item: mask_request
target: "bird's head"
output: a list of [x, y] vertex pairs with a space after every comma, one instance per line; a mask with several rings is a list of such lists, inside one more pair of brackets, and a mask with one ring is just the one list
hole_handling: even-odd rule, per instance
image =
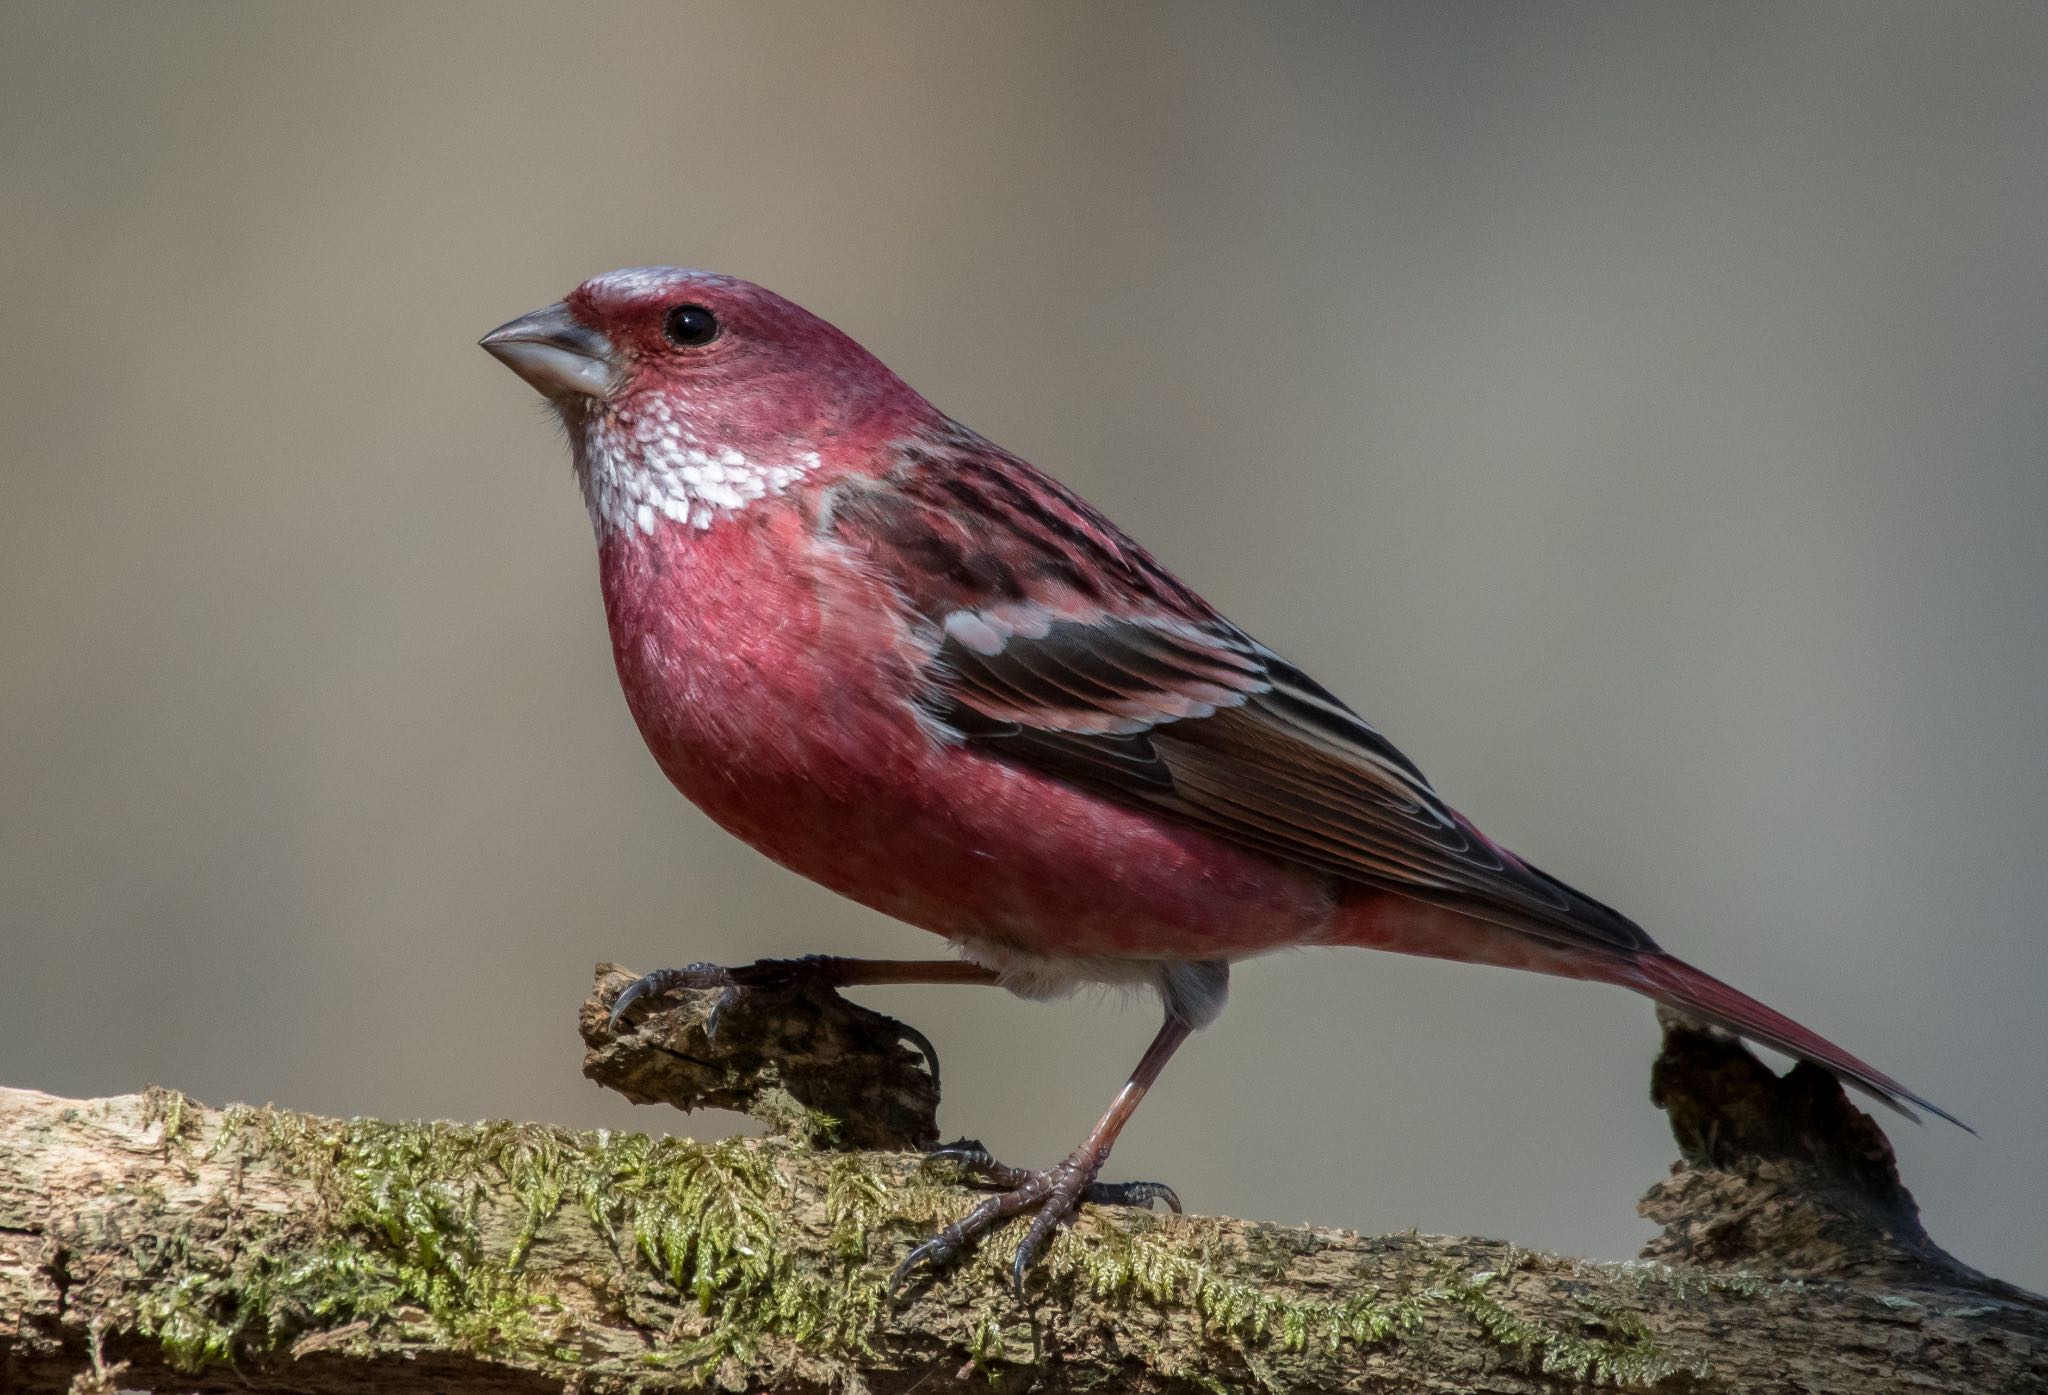
[[859, 447], [904, 431], [930, 408], [880, 361], [835, 327], [780, 296], [738, 278], [680, 268], [660, 267], [614, 271], [585, 282], [563, 300], [493, 330], [480, 344], [548, 399], [569, 431], [579, 478], [598, 529], [652, 533], [665, 521], [705, 529], [754, 502], [871, 456]]

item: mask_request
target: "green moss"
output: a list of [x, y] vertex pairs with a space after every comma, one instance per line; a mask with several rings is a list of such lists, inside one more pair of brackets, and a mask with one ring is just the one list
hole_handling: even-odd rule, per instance
[[1577, 1330], [1516, 1315], [1497, 1296], [1506, 1278], [1501, 1272], [1485, 1272], [1468, 1277], [1446, 1275], [1441, 1286], [1445, 1297], [1466, 1313], [1489, 1339], [1541, 1371], [1574, 1382], [1636, 1387], [1651, 1387], [1681, 1373], [1703, 1379], [1708, 1373], [1703, 1359], [1682, 1360], [1662, 1351], [1637, 1316], [1622, 1306], [1582, 1296], [1575, 1301], [1583, 1316]]
[[844, 1146], [841, 1122], [830, 1114], [807, 1106], [778, 1085], [761, 1089], [747, 1108], [747, 1114], [765, 1123], [770, 1133], [815, 1149], [836, 1149]]
[[1535, 1368], [1575, 1381], [1635, 1387], [1653, 1385], [1680, 1372], [1703, 1374], [1702, 1363], [1665, 1356], [1633, 1312], [1584, 1298], [1578, 1304], [1585, 1316], [1576, 1330], [1519, 1317], [1497, 1297], [1509, 1274], [1530, 1259], [1511, 1250], [1503, 1270], [1467, 1275], [1441, 1265], [1433, 1282], [1392, 1293], [1366, 1284], [1340, 1300], [1287, 1295], [1221, 1274], [1205, 1254], [1151, 1242], [1143, 1230], [1103, 1236], [1096, 1244], [1055, 1253], [1054, 1272], [1067, 1271], [1092, 1298], [1113, 1302], [1132, 1295], [1160, 1308], [1185, 1307], [1200, 1315], [1205, 1331], [1250, 1358], [1262, 1349], [1336, 1359], [1346, 1346], [1361, 1348], [1422, 1330], [1431, 1312], [1461, 1311], [1493, 1342]]
[[151, 1084], [142, 1094], [145, 1125], [161, 1125], [161, 1145], [167, 1159], [180, 1151], [200, 1129], [199, 1118], [201, 1107], [180, 1091]]
[[[453, 1130], [421, 1125], [333, 1124], [280, 1112], [231, 1110], [210, 1151], [215, 1157], [230, 1149], [273, 1157], [286, 1171], [313, 1179], [320, 1195], [320, 1215], [278, 1217], [243, 1229], [237, 1247], [225, 1255], [176, 1233], [140, 1266], [152, 1279], [137, 1302], [140, 1328], [157, 1337], [174, 1363], [188, 1369], [273, 1350], [302, 1331], [352, 1323], [377, 1324], [401, 1313], [426, 1321], [457, 1347], [550, 1356], [563, 1315], [557, 1302], [530, 1289], [519, 1269], [520, 1243], [498, 1258], [488, 1253], [478, 1220], [496, 1182], [507, 1183], [531, 1216], [548, 1171], [514, 1166], [510, 1130]], [[497, 1167], [480, 1165], [495, 1154]]]
[[[776, 1169], [776, 1148], [735, 1140], [712, 1144], [631, 1134], [577, 1134], [536, 1126], [339, 1123], [272, 1111], [231, 1110], [210, 1151], [259, 1157], [315, 1185], [319, 1214], [258, 1223], [226, 1257], [179, 1234], [136, 1259], [143, 1278], [137, 1321], [181, 1367], [192, 1368], [272, 1351], [303, 1331], [349, 1324], [422, 1323], [457, 1348], [537, 1362], [569, 1361], [570, 1313], [562, 1297], [530, 1281], [523, 1264], [533, 1240], [568, 1205], [582, 1210], [611, 1244], [615, 1269], [644, 1268], [693, 1301], [705, 1321], [661, 1353], [660, 1366], [709, 1369], [773, 1336], [837, 1347], [860, 1347], [882, 1312], [879, 1285], [856, 1281], [858, 1251], [829, 1276], [797, 1267], [780, 1240], [776, 1208], [789, 1188]], [[852, 1225], [875, 1190], [846, 1179], [841, 1209]]]
[[1205, 1332], [1245, 1352], [1270, 1342], [1295, 1353], [1315, 1348], [1334, 1354], [1346, 1343], [1365, 1347], [1420, 1323], [1419, 1309], [1401, 1300], [1387, 1301], [1378, 1289], [1365, 1287], [1342, 1299], [1328, 1300], [1280, 1294], [1251, 1282], [1226, 1276], [1214, 1236], [1182, 1224], [1164, 1235], [1157, 1222], [1139, 1215], [1126, 1227], [1102, 1227], [1087, 1245], [1064, 1241], [1048, 1257], [1052, 1278], [1111, 1306], [1139, 1303], [1161, 1310], [1186, 1309], [1197, 1315]]
[[[473, 1125], [328, 1121], [274, 1110], [229, 1110], [205, 1156], [260, 1159], [311, 1184], [317, 1208], [243, 1229], [231, 1253], [177, 1233], [136, 1259], [138, 1325], [188, 1370], [278, 1351], [308, 1332], [330, 1342], [386, 1329], [602, 1384], [700, 1385], [758, 1360], [786, 1363], [872, 1352], [890, 1317], [884, 1287], [890, 1266], [910, 1240], [955, 1217], [961, 1194], [882, 1155], [813, 1153], [787, 1138], [714, 1142], [497, 1123]], [[1096, 1334], [1190, 1384], [1223, 1388], [1248, 1376], [1276, 1389], [1336, 1364], [1345, 1352], [1420, 1333], [1428, 1322], [1462, 1315], [1518, 1360], [1574, 1380], [1644, 1385], [1696, 1365], [1659, 1355], [1631, 1312], [1588, 1302], [1571, 1328], [1527, 1321], [1502, 1301], [1521, 1258], [1475, 1276], [1446, 1261], [1425, 1282], [1390, 1290], [1362, 1283], [1340, 1296], [1280, 1295], [1260, 1285], [1319, 1247], [1271, 1227], [1234, 1239], [1214, 1223], [1119, 1212], [1058, 1238], [1038, 1279], [1056, 1299], [1086, 1294]], [[932, 1290], [941, 1301], [962, 1303], [965, 1354], [992, 1377], [1041, 1359], [1028, 1314], [1007, 1293], [1011, 1225]], [[603, 1239], [583, 1273], [528, 1274], [525, 1261], [536, 1240], [576, 1213]], [[662, 1332], [652, 1350], [587, 1351], [592, 1310]], [[197, 1114], [167, 1091], [159, 1109], [168, 1139]], [[1191, 1315], [1202, 1339], [1188, 1344], [1173, 1320]], [[830, 1122], [798, 1117], [796, 1132], [815, 1137]]]

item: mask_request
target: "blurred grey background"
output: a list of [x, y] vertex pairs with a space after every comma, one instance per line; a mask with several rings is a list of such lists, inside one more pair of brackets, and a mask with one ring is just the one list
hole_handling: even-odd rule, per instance
[[[209, 1100], [270, 1100], [316, 1110], [718, 1130], [732, 1121], [639, 1113], [581, 1081], [572, 1016], [600, 956], [642, 967], [821, 950], [914, 956], [930, 938], [833, 899], [726, 839], [669, 789], [642, 750], [611, 675], [587, 523], [535, 396], [472, 345], [481, 332], [612, 266], [675, 260], [757, 278], [846, 326], [949, 411], [1074, 483], [1242, 622], [1361, 705], [1494, 835], [1636, 916], [1670, 947], [1859, 1051], [1980, 1127], [1985, 1139], [1887, 1121], [1934, 1234], [1975, 1265], [2048, 1288], [2048, 974], [2042, 949], [2048, 815], [2048, 9], [1970, 4], [1470, 5], [1417, 5], [7, 6], [0, 13], [0, 887], [0, 1081], [83, 1096], [169, 1082]], [[1182, 1053], [1118, 1150], [1117, 1175], [1169, 1177], [1196, 1209], [1387, 1231], [1419, 1227], [1620, 1258], [1648, 1234], [1632, 1205], [1674, 1152], [1645, 1086], [1656, 1037], [1649, 1006], [1621, 992], [1457, 966], [1328, 951], [1247, 965], [1225, 1018]], [[1151, 1009], [906, 988], [866, 996], [928, 1030], [949, 1067], [944, 1125], [1028, 1163], [1063, 1155], [1110, 1097], [1155, 1025]]]

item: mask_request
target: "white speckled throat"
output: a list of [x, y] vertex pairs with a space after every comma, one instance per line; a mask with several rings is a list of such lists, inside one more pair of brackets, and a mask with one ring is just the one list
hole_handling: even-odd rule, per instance
[[702, 530], [766, 497], [778, 495], [820, 464], [816, 451], [790, 449], [765, 459], [702, 436], [664, 400], [650, 396], [577, 413], [569, 423], [577, 475], [592, 522], [599, 535], [637, 531], [650, 535], [667, 522]]

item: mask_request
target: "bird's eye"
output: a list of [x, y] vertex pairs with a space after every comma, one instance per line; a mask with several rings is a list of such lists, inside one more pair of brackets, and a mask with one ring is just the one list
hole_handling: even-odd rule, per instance
[[709, 309], [697, 304], [683, 304], [668, 311], [664, 324], [665, 335], [674, 344], [684, 347], [696, 347], [709, 343], [718, 336], [720, 329], [717, 319]]

